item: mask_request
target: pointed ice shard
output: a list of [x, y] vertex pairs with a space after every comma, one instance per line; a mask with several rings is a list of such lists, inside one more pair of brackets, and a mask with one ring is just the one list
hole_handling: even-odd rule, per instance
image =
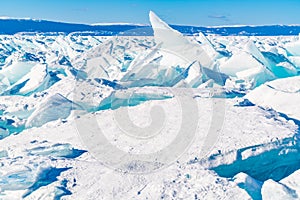
[[201, 46], [201, 45], [196, 42], [191, 41], [186, 38], [180, 33], [172, 28], [167, 24], [160, 19], [157, 15], [150, 11], [149, 16], [152, 27], [154, 31], [155, 42], [163, 44], [161, 48], [169, 51], [185, 59], [190, 62], [199, 61], [200, 65], [208, 68], [213, 68], [212, 63], [213, 65], [214, 58], [209, 56]]
[[246, 45], [246, 51], [250, 53], [252, 55], [258, 60], [264, 64], [268, 69], [270, 65], [268, 62], [257, 47], [256, 46], [252, 40], [249, 40], [247, 44]]
[[197, 40], [201, 42], [202, 46], [201, 44], [202, 47], [208, 55], [209, 57], [214, 58], [218, 58], [222, 56], [216, 51], [216, 50], [210, 40], [201, 32], [199, 32], [198, 35]]
[[181, 48], [191, 44], [187, 39], [183, 37], [183, 35], [179, 32], [173, 29], [167, 24], [158, 17], [154, 12], [150, 11], [149, 16], [152, 28], [153, 28], [155, 40], [158, 43], [162, 43], [163, 47], [172, 50], [172, 48]]

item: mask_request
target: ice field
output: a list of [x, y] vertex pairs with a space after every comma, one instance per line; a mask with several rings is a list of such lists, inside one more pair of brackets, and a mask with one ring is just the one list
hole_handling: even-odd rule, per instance
[[101, 36], [90, 34], [70, 33], [66, 34], [20, 33], [0, 35], [0, 199], [227, 199], [300, 199], [300, 146], [299, 142], [300, 118], [300, 39], [298, 35], [281, 36], [277, 35], [258, 36], [197, 33], [185, 35], [174, 29], [150, 10], [149, 17], [154, 36], [132, 36], [125, 34]]

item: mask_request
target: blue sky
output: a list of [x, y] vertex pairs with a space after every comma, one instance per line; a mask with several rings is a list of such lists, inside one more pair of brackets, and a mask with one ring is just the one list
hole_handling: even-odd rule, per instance
[[148, 16], [149, 10], [153, 10], [160, 17], [170, 24], [201, 25], [209, 26], [218, 25], [247, 24], [300, 24], [300, 0], [214, 0], [134, 0], [110, 0], [23, 0], [3, 0], [1, 3], [0, 16], [16, 17], [19, 18], [28, 17], [38, 19], [44, 19], [58, 21], [81, 23], [123, 22], [134, 23], [149, 23]]

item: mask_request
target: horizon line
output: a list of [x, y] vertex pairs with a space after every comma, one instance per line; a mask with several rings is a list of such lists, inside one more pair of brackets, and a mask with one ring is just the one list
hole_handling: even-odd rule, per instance
[[[35, 21], [39, 22], [43, 21], [59, 23], [72, 24], [80, 25], [97, 26], [105, 26], [124, 25], [143, 26], [151, 26], [151, 24], [145, 23], [141, 23], [121, 22], [104, 22], [92, 23], [76, 22], [62, 21], [58, 20], [44, 19], [37, 19], [29, 17], [18, 17], [0, 16], [0, 20], [22, 20], [26, 21], [26, 20], [30, 21]], [[198, 27], [214, 28], [233, 27], [247, 27], [270, 26], [300, 26], [300, 24], [283, 24], [277, 23], [279, 24], [233, 24], [215, 25], [211, 25], [213, 26], [207, 25], [201, 25], [181, 24], [169, 24], [167, 25], [175, 26], [179, 26]]]

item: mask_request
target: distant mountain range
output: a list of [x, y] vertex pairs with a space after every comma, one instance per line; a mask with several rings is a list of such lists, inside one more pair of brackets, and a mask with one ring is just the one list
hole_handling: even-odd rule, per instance
[[[124, 24], [98, 24], [94, 25], [80, 24], [75, 24], [69, 23], [48, 21], [44, 20], [22, 19], [15, 19], [5, 18], [0, 20], [0, 34], [9, 34], [9, 35], [23, 32], [30, 33], [36, 33], [53, 34], [62, 33], [67, 34], [71, 33], [85, 35], [111, 36], [118, 35], [135, 35], [146, 36], [154, 34], [151, 27], [146, 25]], [[177, 30], [185, 35], [191, 35], [200, 32], [207, 34], [214, 34], [228, 36], [237, 36], [235, 35], [249, 36], [253, 35], [258, 36], [277, 36], [281, 35], [285, 36], [290, 35], [298, 35], [300, 32], [300, 25], [272, 25], [250, 26], [245, 25], [243, 26], [229, 26], [207, 27], [186, 26], [182, 25], [171, 25], [171, 27]]]

